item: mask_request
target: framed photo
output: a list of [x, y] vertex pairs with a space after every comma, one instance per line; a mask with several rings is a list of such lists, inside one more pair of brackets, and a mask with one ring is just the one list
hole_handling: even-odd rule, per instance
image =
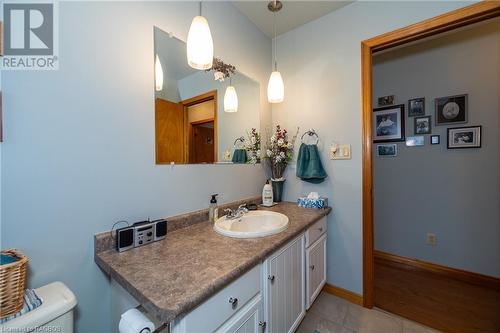
[[382, 144], [376, 146], [376, 152], [377, 156], [382, 157], [393, 157], [397, 156], [397, 145], [395, 144]]
[[425, 98], [421, 97], [423, 98], [418, 98], [412, 99], [408, 101], [408, 115], [409, 117], [420, 116], [424, 116], [425, 114]]
[[415, 117], [414, 120], [414, 134], [430, 134], [431, 132], [431, 116], [424, 116], [422, 117]]
[[431, 135], [430, 140], [431, 145], [436, 145], [440, 144], [440, 135]]
[[467, 123], [468, 95], [466, 94], [462, 95], [443, 97], [437, 98], [435, 99], [436, 125], [441, 125], [459, 123]]
[[378, 106], [383, 106], [394, 105], [394, 101], [395, 97], [394, 95], [390, 95], [388, 96], [379, 97], [378, 100]]
[[447, 149], [473, 148], [481, 148], [481, 132], [482, 126], [471, 126], [467, 127], [449, 128], [447, 130]]
[[404, 104], [391, 106], [373, 109], [373, 138], [375, 143], [404, 141], [405, 137], [405, 131], [404, 122], [405, 118], [404, 113]]
[[417, 146], [423, 146], [424, 144], [424, 136], [411, 136], [413, 137], [408, 137], [406, 140], [406, 146], [412, 147]]

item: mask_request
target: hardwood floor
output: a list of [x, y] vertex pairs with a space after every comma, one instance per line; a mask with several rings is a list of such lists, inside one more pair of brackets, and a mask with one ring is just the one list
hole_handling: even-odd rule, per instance
[[500, 333], [500, 291], [490, 288], [483, 287], [456, 280], [440, 274], [413, 267], [402, 263], [398, 263], [381, 258], [375, 258], [375, 306], [390, 312], [445, 332], [462, 333], [476, 332], [487, 333]]

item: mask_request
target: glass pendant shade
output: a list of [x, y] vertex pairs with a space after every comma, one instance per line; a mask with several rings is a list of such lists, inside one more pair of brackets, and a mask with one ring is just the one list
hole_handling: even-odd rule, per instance
[[213, 42], [208, 22], [202, 15], [194, 17], [189, 30], [187, 41], [187, 58], [189, 66], [195, 69], [202, 70], [206, 70], [211, 68], [213, 63]]
[[268, 100], [271, 103], [278, 103], [283, 102], [284, 98], [284, 84], [281, 75], [279, 71], [273, 71], [269, 79], [268, 86], [267, 90]]
[[157, 54], [156, 56], [155, 59], [155, 87], [156, 91], [160, 91], [163, 90], [163, 71], [161, 63], [159, 58]]
[[239, 111], [238, 110], [238, 99], [236, 91], [234, 87], [235, 86], [228, 86], [227, 88], [224, 97], [224, 111], [230, 113]]

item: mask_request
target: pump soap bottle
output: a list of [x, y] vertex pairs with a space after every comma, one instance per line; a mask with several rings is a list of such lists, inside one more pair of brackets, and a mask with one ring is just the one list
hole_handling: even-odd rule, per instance
[[218, 211], [217, 198], [218, 194], [213, 194], [211, 200], [210, 199], [209, 212], [209, 221], [213, 223], [214, 223], [217, 221], [218, 217]]
[[267, 180], [266, 183], [263, 188], [262, 195], [262, 205], [265, 206], [269, 207], [273, 206], [273, 191], [272, 186], [269, 182], [269, 180]]

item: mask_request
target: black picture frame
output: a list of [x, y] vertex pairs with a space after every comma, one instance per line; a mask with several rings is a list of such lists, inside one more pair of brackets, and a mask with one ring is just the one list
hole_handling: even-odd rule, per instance
[[378, 98], [378, 105], [379, 107], [386, 106], [394, 105], [395, 97], [395, 95], [389, 95], [387, 96], [383, 96]]
[[463, 94], [461, 95], [456, 95], [452, 96], [440, 97], [435, 99], [435, 124], [436, 126], [453, 124], [466, 123], [468, 122], [468, 94]]
[[[463, 127], [447, 128], [447, 149], [458, 149], [477, 148], [481, 148], [482, 132], [482, 128], [481, 124], [476, 126], [469, 126]], [[463, 133], [460, 139], [458, 135], [459, 132]], [[454, 136], [452, 140], [450, 140], [450, 136]], [[464, 142], [456, 142], [459, 140]], [[469, 138], [472, 134], [472, 139]], [[471, 140], [470, 143], [466, 141]]]
[[430, 138], [430, 144], [433, 145], [439, 145], [440, 143], [440, 135], [431, 135]]
[[416, 98], [408, 100], [408, 117], [424, 116], [425, 114], [425, 98], [423, 97], [419, 97], [421, 98]]
[[[373, 109], [372, 125], [373, 133], [373, 143], [396, 142], [405, 142], [405, 112], [404, 114], [405, 104], [398, 104], [400, 105], [387, 106]], [[389, 122], [395, 124], [395, 128], [391, 125], [381, 126], [384, 122]]]
[[[427, 116], [415, 117], [414, 120], [414, 134], [417, 135], [427, 134], [431, 134], [432, 130], [431, 127], [432, 125], [431, 120], [431, 116], [429, 115]], [[423, 119], [427, 119], [427, 127], [425, 128], [421, 127], [419, 121]]]

